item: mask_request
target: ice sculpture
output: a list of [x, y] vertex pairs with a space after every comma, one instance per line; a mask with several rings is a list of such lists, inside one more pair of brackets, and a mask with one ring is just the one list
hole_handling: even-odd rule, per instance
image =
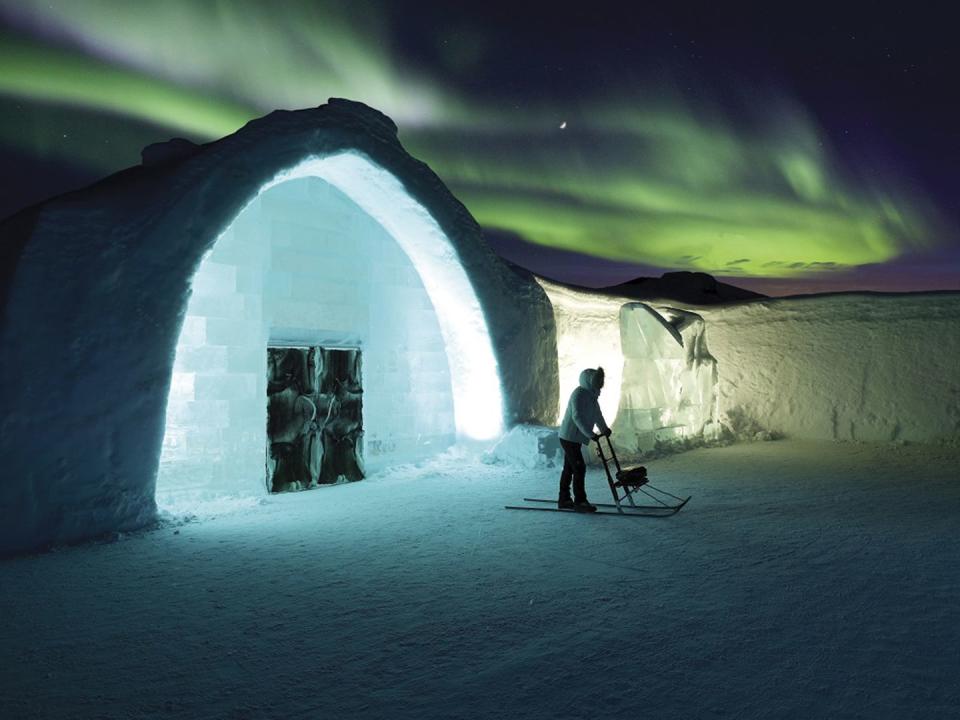
[[703, 321], [696, 314], [674, 308], [661, 308], [659, 312], [643, 303], [626, 303], [620, 309], [620, 328], [624, 358], [622, 388], [616, 428], [618, 444], [640, 455], [653, 450], [658, 443], [701, 436], [716, 417], [716, 363], [706, 350], [703, 332]]

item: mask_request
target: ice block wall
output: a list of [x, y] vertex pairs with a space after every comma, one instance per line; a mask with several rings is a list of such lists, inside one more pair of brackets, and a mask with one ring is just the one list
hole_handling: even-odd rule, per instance
[[363, 354], [364, 427], [363, 455], [370, 473], [388, 463], [417, 459], [449, 446], [455, 435], [451, 382], [444, 343], [433, 306], [410, 259], [385, 229], [331, 185], [317, 178], [303, 178], [276, 185], [251, 202], [217, 241], [198, 269], [177, 350], [157, 487], [157, 502], [170, 504], [187, 497], [265, 492], [267, 345], [300, 345], [360, 348]]

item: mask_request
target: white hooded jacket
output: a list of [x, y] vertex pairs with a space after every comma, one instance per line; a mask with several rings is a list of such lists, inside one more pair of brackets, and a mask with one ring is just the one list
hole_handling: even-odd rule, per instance
[[587, 445], [594, 433], [593, 429], [596, 424], [605, 434], [609, 429], [600, 410], [598, 399], [600, 392], [599, 384], [600, 378], [598, 370], [594, 369], [585, 369], [580, 374], [579, 385], [571, 394], [559, 431], [560, 439]]

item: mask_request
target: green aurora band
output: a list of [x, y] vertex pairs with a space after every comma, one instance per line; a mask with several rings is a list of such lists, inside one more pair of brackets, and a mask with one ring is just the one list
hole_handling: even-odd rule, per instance
[[[612, 259], [726, 275], [792, 277], [888, 261], [928, 243], [930, 230], [918, 220], [920, 204], [872, 175], [869, 183], [841, 168], [826, 139], [803, 110], [779, 97], [762, 102], [769, 119], [745, 135], [715, 108], [694, 108], [671, 92], [633, 96], [580, 98], [578, 105], [560, 110], [557, 102], [508, 113], [509, 103], [475, 102], [460, 94], [452, 83], [410, 68], [389, 52], [385, 26], [351, 14], [348, 5], [332, 5], [321, 14], [313, 3], [193, 2], [174, 0], [157, 3], [0, 1], [0, 14], [13, 26], [55, 28], [58, 43], [0, 36], [0, 93], [9, 100], [57, 104], [65, 114], [82, 109], [142, 122], [199, 140], [218, 138], [276, 107], [313, 107], [331, 96], [351, 97], [379, 108], [399, 122], [402, 142], [436, 171], [483, 225], [512, 231], [532, 242]], [[0, 123], [0, 140], [46, 156], [61, 154], [111, 172], [130, 164], [139, 148], [116, 142], [111, 153], [85, 151], [28, 133], [13, 120]], [[216, 43], [211, 43], [209, 28], [217, 28]]]

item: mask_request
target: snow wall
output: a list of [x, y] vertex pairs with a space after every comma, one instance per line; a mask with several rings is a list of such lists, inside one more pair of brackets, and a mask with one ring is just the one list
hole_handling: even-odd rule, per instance
[[[329, 104], [312, 110], [276, 112], [252, 122], [233, 135], [200, 148], [171, 143], [172, 153], [144, 152], [149, 165], [121, 172], [87, 189], [61, 196], [13, 217], [0, 226], [2, 324], [0, 328], [0, 452], [5, 464], [0, 482], [0, 553], [5, 554], [144, 526], [156, 517], [155, 489], [175, 357], [187, 314], [194, 275], [220, 236], [252, 201], [291, 169], [338, 155], [356, 158], [402, 185], [411, 206], [406, 209], [440, 228], [445, 244], [426, 252], [425, 263], [452, 258], [467, 276], [483, 313], [501, 384], [503, 427], [520, 422], [547, 422], [557, 413], [557, 359], [553, 314], [545, 293], [529, 274], [505, 266], [483, 241], [478, 224], [426, 166], [405, 153], [389, 118], [361, 104], [332, 99]], [[371, 197], [351, 197], [369, 216]], [[386, 232], [397, 238], [388, 218], [376, 218]], [[432, 295], [433, 305], [459, 299]]]
[[928, 442], [960, 439], [960, 293], [935, 293], [902, 295], [844, 294], [770, 300], [720, 308], [696, 308], [706, 322], [706, 344], [717, 361], [720, 418], [739, 435], [764, 430], [792, 437], [849, 441], [897, 441]]

